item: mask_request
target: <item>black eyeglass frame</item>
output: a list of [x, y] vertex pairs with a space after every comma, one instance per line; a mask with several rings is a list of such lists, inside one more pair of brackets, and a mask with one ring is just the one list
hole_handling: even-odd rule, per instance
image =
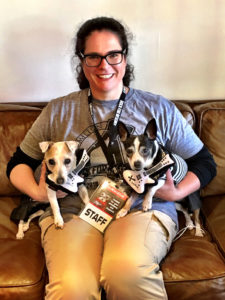
[[[84, 60], [85, 64], [89, 67], [97, 67], [101, 65], [103, 59], [105, 59], [109, 65], [117, 65], [122, 63], [124, 55], [126, 55], [126, 50], [120, 50], [118, 51], [114, 51], [110, 52], [107, 54], [103, 56], [102, 56], [98, 54], [86, 54], [86, 55], [81, 52], [80, 53], [81, 58]], [[87, 57], [91, 57], [89, 56], [96, 56], [100, 58], [101, 59], [98, 65], [95, 66], [91, 66], [87, 64], [86, 59]], [[108, 62], [107, 57], [113, 54], [122, 54], [121, 59], [122, 60], [118, 63], [114, 63], [114, 64]]]

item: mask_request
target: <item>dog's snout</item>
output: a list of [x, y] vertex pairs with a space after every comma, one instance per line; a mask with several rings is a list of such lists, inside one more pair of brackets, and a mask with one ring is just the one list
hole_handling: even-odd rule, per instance
[[135, 169], [141, 169], [142, 168], [142, 164], [141, 161], [135, 161], [134, 164]]
[[60, 185], [64, 183], [64, 178], [62, 177], [58, 177], [57, 180], [57, 184], [61, 184]]

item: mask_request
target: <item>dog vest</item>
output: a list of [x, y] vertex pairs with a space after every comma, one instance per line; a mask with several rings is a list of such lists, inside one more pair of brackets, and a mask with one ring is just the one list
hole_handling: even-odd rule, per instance
[[163, 179], [166, 180], [166, 171], [170, 168], [173, 178], [175, 184], [179, 183], [184, 177], [187, 173], [188, 169], [187, 165], [184, 159], [177, 155], [172, 153], [170, 153], [166, 150], [162, 149], [162, 157], [161, 161], [154, 166], [147, 170], [141, 171], [126, 170], [122, 173], [125, 180], [136, 192], [140, 194], [145, 191], [145, 185], [147, 184], [151, 186], [157, 185], [159, 179]]

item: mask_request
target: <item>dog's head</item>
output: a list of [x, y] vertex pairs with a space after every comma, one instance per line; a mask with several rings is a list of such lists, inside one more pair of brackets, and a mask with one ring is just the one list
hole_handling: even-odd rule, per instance
[[155, 119], [152, 119], [147, 125], [143, 134], [141, 135], [131, 135], [125, 125], [120, 121], [118, 125], [118, 130], [121, 142], [123, 143], [126, 153], [129, 164], [132, 170], [141, 171], [139, 170], [147, 169], [151, 167], [156, 156], [158, 152], [159, 146], [156, 140], [157, 128]]
[[78, 147], [78, 142], [74, 141], [56, 142], [52, 142], [47, 141], [39, 143], [41, 149], [44, 154], [44, 160], [48, 169], [52, 173], [48, 176], [54, 183], [59, 184], [64, 184], [67, 180], [67, 176], [71, 171], [75, 169], [77, 162], [76, 151]]

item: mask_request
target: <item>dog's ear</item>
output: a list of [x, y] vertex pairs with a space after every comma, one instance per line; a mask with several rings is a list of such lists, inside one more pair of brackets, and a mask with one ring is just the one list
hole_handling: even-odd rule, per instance
[[75, 141], [67, 141], [65, 142], [71, 152], [75, 154], [75, 152], [79, 145], [79, 143]]
[[118, 123], [118, 128], [117, 126], [118, 130], [118, 133], [120, 137], [120, 140], [123, 142], [127, 139], [129, 135], [129, 131], [128, 131], [126, 126], [125, 125], [125, 124], [120, 121]]
[[49, 141], [43, 141], [45, 142], [41, 142], [40, 141], [39, 146], [42, 151], [42, 153], [45, 153], [53, 144], [53, 142]]
[[157, 127], [155, 119], [153, 118], [154, 119], [150, 120], [146, 127], [144, 134], [146, 134], [148, 137], [149, 138], [153, 140], [156, 139], [157, 133]]

